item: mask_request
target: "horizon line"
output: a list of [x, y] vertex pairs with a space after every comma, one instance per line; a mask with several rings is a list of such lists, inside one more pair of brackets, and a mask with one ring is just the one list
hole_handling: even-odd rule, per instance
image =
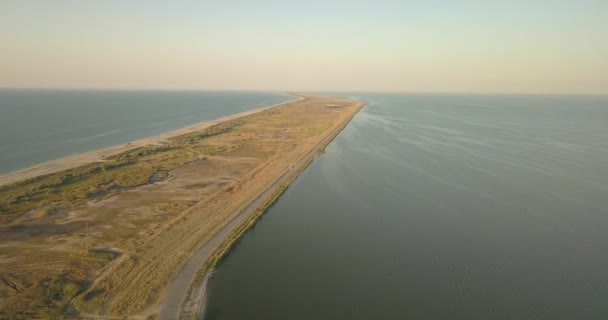
[[501, 92], [497, 91], [489, 92], [461, 91], [432, 91], [398, 90], [302, 90], [260, 89], [208, 88], [180, 88], [158, 87], [137, 88], [115, 87], [4, 87], [0, 86], [0, 91], [13, 90], [21, 90], [25, 91], [30, 90], [59, 91], [120, 91], [143, 92], [155, 91], [176, 92], [254, 92], [275, 93], [291, 95], [290, 92], [322, 93], [344, 93], [367, 94], [400, 94], [423, 95], [501, 95], [524, 96], [598, 96], [603, 97], [608, 96], [608, 93], [558, 93], [536, 92]]

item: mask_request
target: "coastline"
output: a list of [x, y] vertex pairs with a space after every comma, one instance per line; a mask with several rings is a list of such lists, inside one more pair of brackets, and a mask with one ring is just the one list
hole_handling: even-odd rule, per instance
[[[316, 144], [294, 164], [292, 168], [287, 170], [271, 185], [200, 248], [196, 252], [182, 267], [176, 277], [167, 287], [160, 304], [159, 319], [198, 319], [202, 318], [206, 303], [206, 292], [208, 281], [212, 277], [215, 266], [228, 254], [238, 241], [266, 212], [279, 198], [294, 180], [313, 162], [315, 158], [342, 131], [367, 103], [360, 101], [353, 113]], [[184, 281], [188, 281], [188, 285], [184, 287]]]
[[285, 94], [295, 98], [286, 101], [271, 105], [257, 108], [211, 120], [201, 122], [154, 136], [132, 141], [125, 144], [116, 145], [96, 150], [64, 157], [46, 162], [5, 174], [0, 175], [0, 186], [6, 185], [36, 177], [50, 174], [74, 168], [83, 165], [96, 162], [103, 162], [104, 158], [137, 148], [149, 145], [159, 144], [168, 139], [178, 136], [202, 130], [209, 127], [234, 119], [250, 115], [278, 106], [304, 100], [304, 97], [294, 94]]
[[[65, 296], [68, 300], [43, 308], [47, 310], [66, 311], [74, 317], [97, 319], [102, 318], [141, 319], [145, 318], [176, 319], [185, 308], [186, 314], [199, 314], [204, 306], [206, 283], [214, 267], [239, 239], [265, 212], [292, 182], [337, 135], [365, 105], [363, 101], [292, 93], [295, 99], [187, 127], [145, 140], [145, 146], [132, 144], [121, 146], [129, 151], [72, 169], [48, 174], [3, 189], [7, 212], [4, 239], [23, 239], [12, 243], [6, 248], [15, 258], [0, 267], [0, 271], [17, 270], [12, 279], [18, 288], [23, 283], [37, 283], [45, 281], [42, 275], [59, 274], [61, 287], [77, 288], [74, 296]], [[44, 256], [44, 264], [26, 264], [23, 248], [37, 243], [35, 258]], [[39, 292], [24, 291], [14, 293], [22, 301], [43, 301]], [[17, 226], [33, 227], [48, 231], [24, 239]], [[110, 247], [121, 253], [104, 256]], [[16, 310], [27, 309], [27, 304], [19, 304]], [[17, 298], [0, 300], [7, 305]], [[159, 173], [161, 180], [149, 181]]]

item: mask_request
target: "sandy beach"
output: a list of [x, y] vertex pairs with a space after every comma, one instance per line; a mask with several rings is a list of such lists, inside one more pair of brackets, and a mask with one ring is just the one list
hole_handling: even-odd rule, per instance
[[202, 122], [155, 136], [137, 140], [125, 144], [117, 145], [93, 151], [74, 155], [50, 161], [0, 176], [0, 186], [9, 184], [35, 177], [58, 172], [94, 162], [103, 162], [104, 158], [137, 148], [149, 145], [160, 144], [170, 138], [202, 130], [211, 126], [219, 124], [233, 119], [257, 113], [276, 106], [287, 104], [304, 99], [301, 96], [287, 101], [272, 105], [253, 109], [212, 120]]

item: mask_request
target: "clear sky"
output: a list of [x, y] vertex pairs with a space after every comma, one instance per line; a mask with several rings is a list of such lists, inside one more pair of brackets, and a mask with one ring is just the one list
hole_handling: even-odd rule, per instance
[[130, 88], [266, 90], [449, 92], [584, 94], [608, 94], [608, 0], [495, 0], [478, 1], [454, 0], [400, 1], [264, 0], [164, 1], [0, 0], [0, 87], [107, 88]]

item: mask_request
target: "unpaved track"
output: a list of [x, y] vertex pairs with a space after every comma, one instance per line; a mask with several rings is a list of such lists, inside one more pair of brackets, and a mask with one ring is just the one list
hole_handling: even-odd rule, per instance
[[[315, 155], [334, 139], [337, 135], [350, 121], [364, 105], [363, 102], [358, 110], [354, 112], [352, 116], [347, 118], [341, 123], [336, 126], [329, 134], [317, 143], [293, 165], [291, 169], [286, 170], [282, 175], [261, 194], [199, 249], [182, 267], [174, 280], [170, 283], [165, 292], [163, 300], [160, 307], [159, 320], [173, 320], [178, 319], [181, 312], [182, 305], [188, 292], [198, 273], [204, 264], [226, 239], [233, 230], [244, 222], [262, 206], [265, 202], [269, 200], [282, 185], [287, 184], [298, 175], [301, 171], [315, 156]], [[207, 284], [204, 280], [202, 285]]]
[[99, 248], [95, 251], [104, 252], [108, 252], [117, 254], [117, 257], [112, 260], [110, 264], [105, 267], [100, 274], [97, 275], [93, 281], [88, 287], [87, 289], [73, 297], [68, 303], [69, 309], [71, 311], [79, 313], [79, 317], [83, 319], [103, 319], [107, 320], [118, 319], [123, 319], [121, 318], [116, 318], [101, 316], [86, 314], [82, 312], [75, 310], [73, 306], [73, 302], [83, 296], [90, 292], [98, 283], [105, 279], [112, 272], [124, 261], [130, 257], [121, 249], [114, 247], [109, 248]]

